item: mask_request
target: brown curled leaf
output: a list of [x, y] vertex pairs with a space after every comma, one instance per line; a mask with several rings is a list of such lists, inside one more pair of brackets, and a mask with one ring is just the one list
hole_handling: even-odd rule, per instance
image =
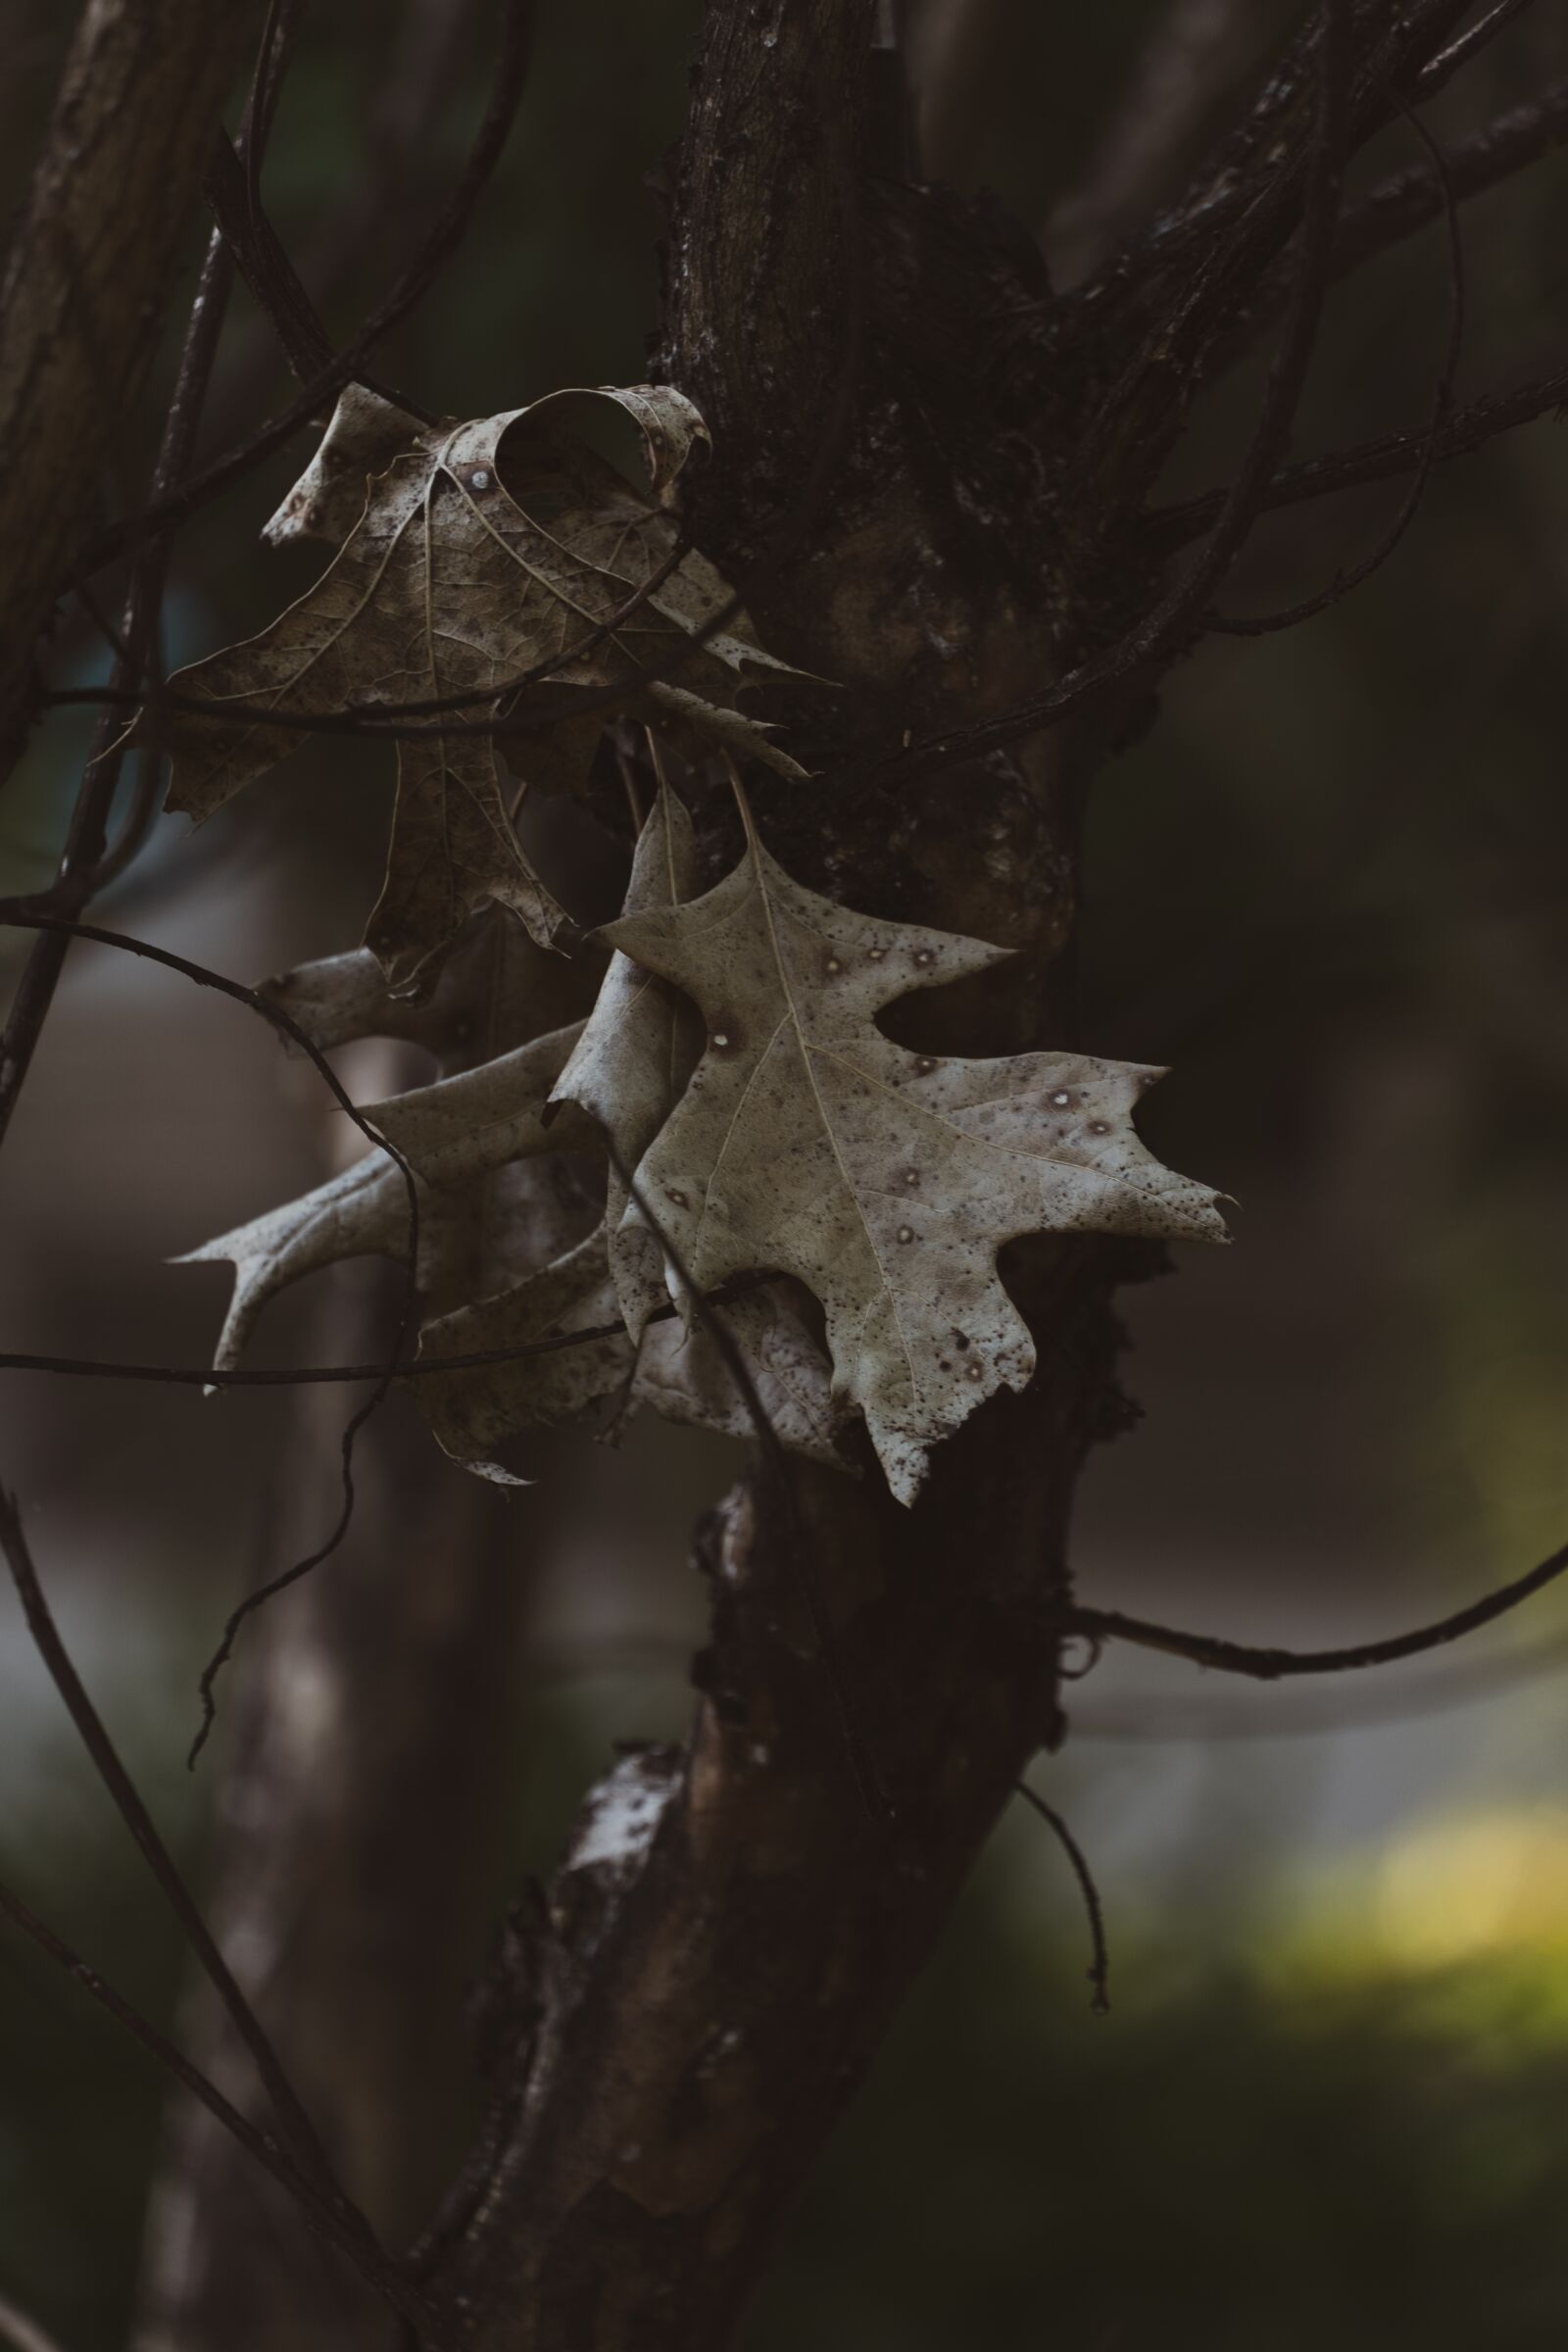
[[[321, 578], [267, 630], [177, 674], [178, 693], [226, 707], [222, 720], [173, 706], [166, 713], [173, 763], [169, 806], [201, 820], [300, 745], [297, 728], [268, 722], [269, 710], [324, 717], [471, 696], [450, 720], [409, 712], [398, 741], [399, 781], [385, 884], [367, 938], [392, 984], [405, 984], [476, 908], [493, 900], [513, 910], [543, 945], [557, 945], [570, 920], [526, 858], [513, 827], [515, 788], [505, 784], [488, 723], [504, 710], [541, 731], [517, 737], [520, 780], [571, 787], [582, 783], [609, 711], [577, 716], [560, 689], [626, 690], [627, 703], [719, 738], [789, 775], [803, 772], [735, 702], [748, 673], [784, 672], [737, 612], [693, 654], [684, 644], [729, 602], [726, 584], [701, 557], [689, 551], [628, 619], [579, 651], [676, 553], [678, 525], [667, 505], [682, 466], [706, 429], [692, 405], [666, 387], [556, 393], [524, 410], [429, 429], [357, 385], [345, 391], [319, 452], [268, 528], [273, 541], [319, 535], [339, 550]], [[572, 430], [573, 415], [597, 402], [630, 415], [642, 436], [655, 496], [635, 487]], [[646, 685], [639, 673], [681, 655], [677, 679]], [[549, 675], [514, 692], [512, 682], [549, 662]]]

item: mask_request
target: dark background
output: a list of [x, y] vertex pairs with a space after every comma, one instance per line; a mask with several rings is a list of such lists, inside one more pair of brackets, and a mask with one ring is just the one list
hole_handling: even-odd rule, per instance
[[[1102, 782], [1088, 851], [1079, 1043], [1174, 1068], [1143, 1117], [1155, 1150], [1236, 1196], [1235, 1242], [1124, 1298], [1144, 1424], [1091, 1465], [1074, 1544], [1084, 1593], [1243, 1638], [1338, 1642], [1438, 1613], [1543, 1555], [1568, 1524], [1562, 738], [1568, 708], [1568, 448], [1548, 418], [1440, 473], [1401, 551], [1343, 607], [1286, 636], [1211, 640], [1167, 683], [1158, 724]], [[1560, 2196], [1568, 2166], [1568, 1752], [1561, 1728], [1568, 1604], [1549, 1597], [1458, 1653], [1350, 1684], [1262, 1689], [1109, 1657], [1074, 1691], [1072, 1742], [1036, 1776], [1091, 1851], [1110, 1918], [1114, 2013], [1089, 2015], [1086, 1929], [1061, 1858], [1030, 1817], [1007, 1824], [790, 2232], [756, 2324], [754, 2352], [1018, 2352], [1050, 2339], [1100, 2352], [1155, 2346], [1546, 2347], [1568, 2332]], [[0, 1326], [10, 1347], [198, 1362], [217, 1333], [221, 1278], [163, 1261], [317, 1180], [337, 1140], [314, 1085], [244, 1013], [159, 974], [78, 949], [0, 1168]], [[545, 0], [534, 77], [510, 153], [461, 256], [379, 363], [433, 409], [477, 416], [568, 383], [637, 380], [658, 308], [656, 173], [680, 125], [697, 0]], [[285, 1399], [4, 1378], [4, 1460], [83, 1671], [159, 1812], [200, 1872], [206, 1777], [183, 1774], [196, 1670], [232, 1596], [269, 1560], [266, 1493], [290, 1427]], [[702, 1594], [684, 1563], [688, 1522], [734, 1472], [722, 1443], [641, 1424], [619, 1453], [560, 1446], [512, 1783], [509, 1880], [548, 1863], [612, 1740], [677, 1730]], [[308, 14], [265, 172], [271, 216], [339, 338], [390, 278], [457, 169], [481, 102], [493, 26], [483, 6], [360, 3]], [[0, 1944], [0, 2292], [34, 2310], [74, 2352], [122, 2343], [161, 2090], [143, 2057], [10, 1939]], [[196, 835], [169, 819], [104, 914], [247, 979], [353, 943], [375, 887], [391, 776], [377, 748], [337, 740], [301, 754]], [[1155, 10], [929, 0], [913, 24], [934, 168], [999, 193], [1070, 270], [1086, 231], [1062, 202], [1097, 152]], [[0, 1868], [156, 2016], [172, 2016], [180, 1958], [156, 1897], [80, 1757], [6, 1597], [0, 1608]], [[1425, 415], [1448, 321], [1446, 243], [1433, 227], [1340, 289], [1296, 443], [1302, 455]], [[1463, 212], [1468, 306], [1461, 398], [1559, 363], [1568, 321], [1568, 163], [1556, 155]], [[186, 660], [258, 626], [314, 574], [311, 551], [262, 552], [255, 530], [305, 460], [303, 439], [182, 535], [172, 578], [170, 644]], [[1302, 507], [1259, 531], [1228, 602], [1260, 611], [1312, 591], [1379, 539], [1397, 490]], [[75, 788], [86, 729], [46, 726], [0, 808], [0, 890], [43, 883]], [[1430, 110], [1441, 138], [1568, 74], [1568, 24], [1538, 4]], [[15, 202], [52, 93], [65, 11], [12, 0], [0, 124]], [[288, 396], [267, 327], [237, 300], [208, 419], [215, 452]], [[1169, 496], [1222, 480], [1258, 379], [1244, 372], [1200, 422]], [[298, 1361], [312, 1309], [291, 1297], [270, 1309], [255, 1360]], [[158, 386], [113, 431], [134, 479], [156, 439]], [[66, 618], [53, 653], [60, 682], [102, 674], [90, 634]], [[1256, 7], [1218, 84], [1241, 87], [1281, 10]], [[1359, 168], [1372, 178], [1421, 158], [1397, 125]]]

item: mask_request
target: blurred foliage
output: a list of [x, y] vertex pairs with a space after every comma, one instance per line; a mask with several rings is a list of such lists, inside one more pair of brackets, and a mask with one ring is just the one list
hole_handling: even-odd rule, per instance
[[[1230, 1925], [1204, 1966], [1174, 1960], [1156, 1934], [1113, 1936], [1114, 2008], [1106, 2020], [1089, 2015], [1081, 1968], [1020, 1914], [1015, 1882], [1031, 1858], [1013, 1838], [993, 1854], [803, 2203], [748, 2341], [748, 2352], [1028, 2352], [1056, 2340], [1096, 2352], [1314, 2352], [1326, 2341], [1363, 2352], [1415, 2343], [1439, 2352], [1541, 2352], [1562, 2340], [1564, 2302], [1560, 2263], [1561, 2106], [1568, 2084], [1568, 1847], [1563, 1832], [1514, 1860], [1549, 1869], [1554, 1901], [1546, 1938], [1528, 1942], [1514, 1917], [1483, 1956], [1433, 1958], [1380, 1945], [1363, 1903], [1302, 1933], [1270, 1936], [1257, 1915]], [[1408, 1930], [1474, 1894], [1474, 1870], [1441, 1866], [1448, 1835], [1439, 1829], [1404, 1899]], [[1474, 1862], [1495, 1861], [1499, 1824], [1486, 1823]]]
[[[795, 2216], [747, 2339], [747, 2352], [1028, 2352], [1056, 2336], [1095, 2352], [1313, 2352], [1327, 2337], [1359, 2352], [1417, 2342], [1438, 2352], [1542, 2352], [1561, 2341], [1560, 2199], [1563, 2102], [1568, 2095], [1568, 1813], [1441, 1819], [1288, 1889], [1248, 1861], [1246, 1888], [1164, 1887], [1159, 1914], [1112, 1899], [1113, 2011], [1090, 2015], [1084, 1929], [1050, 1842], [1025, 1819], [1000, 1837]], [[68, 2352], [115, 2352], [123, 2343], [142, 2188], [157, 2141], [159, 2090], [153, 2067], [62, 1980], [8, 1942], [0, 1951], [0, 2282], [56, 2329]], [[42, 1798], [0, 1861], [166, 2027], [173, 2016], [178, 1952], [138, 1861], [105, 1815]], [[514, 1831], [519, 1857], [546, 1867], [602, 1746], [569, 1701], [550, 1700], [530, 1728]], [[176, 1791], [146, 1775], [167, 1820]]]

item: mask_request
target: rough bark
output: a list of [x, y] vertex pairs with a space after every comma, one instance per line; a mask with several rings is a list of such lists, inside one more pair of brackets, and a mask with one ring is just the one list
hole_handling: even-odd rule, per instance
[[113, 432], [129, 414], [162, 325], [167, 298], [197, 212], [198, 193], [220, 109], [256, 26], [251, 10], [188, 0], [89, 0], [75, 34], [25, 211], [16, 232], [0, 296], [0, 446], [10, 454], [0, 478], [0, 773], [9, 770], [25, 721], [37, 646], [104, 487], [104, 461], [114, 462]]

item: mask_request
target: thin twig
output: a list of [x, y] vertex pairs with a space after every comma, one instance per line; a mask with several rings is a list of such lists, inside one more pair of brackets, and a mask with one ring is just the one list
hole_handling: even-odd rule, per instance
[[415, 1171], [401, 1151], [372, 1127], [350, 1099], [322, 1053], [305, 1031], [269, 997], [190, 959], [125, 934], [54, 914], [0, 911], [0, 923], [85, 939], [160, 964], [249, 1008], [302, 1049], [324, 1081], [336, 1102], [370, 1144], [387, 1154], [402, 1174], [409, 1210], [403, 1295], [392, 1351], [370, 1395], [350, 1419], [342, 1438], [342, 1501], [337, 1521], [324, 1544], [259, 1592], [248, 1596], [226, 1621], [220, 1647], [201, 1677], [202, 1722], [188, 1759], [193, 1766], [215, 1723], [212, 1682], [230, 1652], [237, 1628], [266, 1598], [318, 1565], [340, 1545], [354, 1509], [353, 1449], [360, 1431], [384, 1400], [401, 1367], [400, 1361], [416, 1321], [419, 1214]]
[[[624, 1336], [624, 1324], [617, 1321], [488, 1349], [341, 1365], [271, 1368], [220, 1369], [206, 1366], [154, 1364], [25, 1351], [0, 1351], [0, 1370], [219, 1390], [355, 1384], [385, 1379], [389, 1371], [400, 1383], [459, 1370], [514, 1362]], [[712, 1303], [723, 1304], [764, 1283], [767, 1276], [736, 1277], [707, 1295]], [[678, 1311], [672, 1303], [654, 1308], [650, 1321], [672, 1318]]]
[[1168, 0], [1149, 30], [1095, 139], [1083, 174], [1055, 202], [1041, 236], [1054, 284], [1069, 288], [1081, 281], [1120, 238], [1143, 221], [1156, 201], [1172, 168], [1236, 80], [1241, 66], [1256, 55], [1260, 26], [1256, 0]]
[[1550, 1642], [1491, 1656], [1464, 1657], [1448, 1668], [1389, 1691], [1374, 1685], [1358, 1702], [1291, 1711], [1273, 1698], [1254, 1710], [1234, 1709], [1223, 1703], [1169, 1704], [1158, 1693], [1118, 1707], [1098, 1707], [1074, 1713], [1073, 1740], [1148, 1742], [1316, 1739], [1391, 1729], [1484, 1702], [1540, 1681], [1561, 1678], [1568, 1669], [1568, 1640], [1560, 1636]]
[[1347, 136], [1349, 11], [1347, 0], [1325, 0], [1320, 30], [1316, 101], [1307, 199], [1290, 314], [1272, 364], [1258, 417], [1238, 472], [1223, 497], [1210, 537], [1181, 581], [1118, 642], [1039, 695], [995, 717], [971, 721], [881, 760], [874, 773], [886, 785], [943, 771], [958, 760], [993, 750], [1112, 696], [1158, 658], [1174, 651], [1198, 622], [1255, 521], [1298, 404], [1320, 320], [1342, 184]]
[[15, 1496], [0, 1487], [0, 1544], [35, 1645], [100, 1778], [174, 1913], [191, 1947], [252, 2059], [273, 2106], [281, 2130], [303, 2171], [314, 2174], [349, 2223], [373, 2243], [373, 2231], [335, 2178], [321, 2141], [256, 2014], [228, 1967], [77, 1673], [49, 1607], [25, 1537]]
[[[1517, 385], [1456, 408], [1433, 448], [1428, 427], [1423, 423], [1293, 465], [1275, 475], [1262, 502], [1267, 511], [1376, 483], [1420, 466], [1429, 453], [1438, 462], [1472, 453], [1494, 437], [1562, 409], [1568, 401], [1568, 366]], [[1226, 493], [1215, 490], [1182, 502], [1149, 510], [1139, 534], [1152, 550], [1167, 551], [1201, 533], [1218, 510]]]
[[203, 192], [238, 270], [272, 329], [293, 373], [301, 382], [311, 380], [335, 358], [333, 343], [264, 212], [253, 211], [246, 166], [221, 127], [216, 135]]
[[138, 545], [150, 533], [181, 521], [244, 476], [318, 416], [325, 404], [359, 373], [364, 359], [421, 299], [441, 265], [459, 244], [506, 144], [524, 90], [531, 48], [532, 0], [504, 0], [501, 44], [486, 110], [462, 174], [413, 259], [339, 356], [303, 386], [297, 397], [247, 440], [178, 489], [151, 500], [139, 514], [99, 534], [84, 552], [78, 570], [89, 574]]
[[1445, 1645], [1507, 1614], [1568, 1571], [1567, 1543], [1530, 1571], [1459, 1611], [1410, 1632], [1373, 1642], [1320, 1650], [1300, 1650], [1246, 1644], [1166, 1626], [1116, 1611], [1073, 1606], [1062, 1613], [1062, 1630], [1160, 1650], [1210, 1668], [1265, 1681], [1352, 1670], [1392, 1663]]
[[230, 1659], [239, 1631], [254, 1614], [334, 1555], [349, 1531], [357, 1501], [353, 1465], [356, 1443], [362, 1430], [385, 1398], [398, 1367], [391, 1364], [372, 1393], [345, 1424], [340, 1441], [340, 1501], [338, 1515], [328, 1535], [318, 1547], [245, 1594], [226, 1617], [218, 1643], [197, 1679], [202, 1717], [186, 1756], [187, 1770], [193, 1770], [216, 1726], [216, 1682]]
[[1531, 4], [1531, 0], [1494, 0], [1494, 4], [1485, 16], [1427, 63], [1416, 81], [1415, 96], [1423, 99], [1435, 95], [1456, 72], [1493, 40], [1507, 24]]
[[[284, 22], [293, 15], [292, 0], [270, 0], [262, 39], [259, 46], [249, 104], [250, 120], [259, 126], [270, 126], [281, 80], [280, 42], [290, 28]], [[263, 213], [261, 193], [264, 154], [262, 141], [253, 139], [243, 161], [246, 209], [253, 237], [259, 235]]]
[[1101, 1896], [1085, 1854], [1061, 1815], [1052, 1807], [1022, 1779], [1014, 1783], [1014, 1793], [1022, 1797], [1051, 1828], [1071, 1864], [1084, 1899], [1091, 1934], [1092, 1961], [1087, 1974], [1094, 1988], [1090, 2009], [1097, 2014], [1108, 2014], [1110, 2007], [1108, 1988], [1109, 1958]]
[[[1530, 102], [1512, 107], [1446, 148], [1446, 182], [1460, 202], [1488, 191], [1568, 141], [1568, 79], [1562, 79]], [[1346, 210], [1336, 238], [1332, 268], [1337, 280], [1442, 215], [1446, 191], [1429, 170], [1418, 166], [1390, 176]]]
[[452, 2337], [417, 2290], [386, 2257], [348, 2227], [335, 2207], [270, 2136], [257, 2129], [178, 2048], [70, 1947], [6, 1885], [0, 1881], [0, 1912], [66, 1973], [211, 2114], [296, 2203], [308, 2228], [339, 2251], [392, 2308], [423, 2332], [421, 2339], [442, 2352], [454, 2352]]
[[[575, 718], [621, 709], [638, 692], [658, 690], [687, 667], [702, 650], [756, 599], [762, 586], [806, 542], [848, 446], [865, 345], [865, 255], [855, 182], [846, 163], [844, 174], [844, 222], [851, 282], [840, 367], [829, 411], [795, 503], [727, 597], [694, 629], [682, 632], [664, 657], [652, 663], [631, 665], [611, 687], [574, 694], [564, 713]], [[213, 723], [247, 725], [275, 723], [313, 733], [385, 734], [405, 738], [425, 734], [487, 737], [502, 741], [548, 732], [564, 713], [528, 716], [514, 713], [447, 727], [409, 727], [391, 715], [402, 709], [442, 710], [514, 692], [551, 674], [567, 657], [561, 655], [496, 689], [432, 699], [376, 712], [325, 714], [268, 712], [262, 721], [193, 697], [171, 696], [172, 707], [190, 709]], [[55, 701], [104, 700], [103, 689], [63, 690]], [[663, 565], [630, 600], [633, 612], [665, 575]], [[590, 632], [590, 645], [621, 624], [618, 613]], [[672, 571], [680, 554], [673, 550], [664, 561]]]
[[[210, 239], [190, 311], [151, 483], [151, 503], [179, 483], [191, 462], [232, 283], [232, 272], [220, 239]], [[93, 899], [106, 858], [108, 829], [127, 744], [102, 721], [79, 787], [52, 895], [58, 913], [78, 917]], [[168, 567], [168, 533], [154, 532], [142, 535], [124, 607], [123, 640], [111, 684], [117, 692], [145, 693], [148, 659], [153, 658], [149, 730], [153, 738], [142, 757], [156, 764], [164, 683], [156, 662], [162, 642], [160, 617]], [[0, 1045], [0, 1144], [4, 1138], [31, 1065], [67, 958], [69, 934], [37, 939], [22, 976]], [[257, 99], [269, 82], [264, 60], [260, 60], [241, 138], [249, 150], [265, 144], [269, 116], [254, 117]], [[134, 837], [128, 830], [111, 860], [117, 872], [129, 860], [125, 850]], [[274, 26], [270, 14], [265, 40], [269, 54]]]
[[1245, 617], [1214, 614], [1207, 625], [1212, 632], [1240, 636], [1256, 636], [1295, 627], [1333, 607], [1381, 568], [1396, 551], [1414, 521], [1424, 500], [1442, 431], [1452, 408], [1453, 389], [1463, 346], [1466, 311], [1463, 249], [1452, 178], [1443, 150], [1412, 110], [1401, 106], [1400, 110], [1428, 153], [1446, 216], [1449, 255], [1450, 299], [1448, 332], [1434, 398], [1433, 411], [1420, 463], [1394, 522], [1370, 553], [1348, 568], [1339, 571], [1326, 589], [1274, 613]]
[[[632, 619], [665, 582], [690, 551], [690, 540], [680, 534], [657, 566], [619, 606], [571, 645], [492, 685], [396, 703], [371, 703], [340, 711], [314, 712], [289, 706], [230, 708], [206, 697], [166, 689], [165, 707], [198, 716], [214, 724], [257, 731], [270, 727], [320, 735], [381, 736], [401, 740], [468, 734], [503, 737], [536, 730], [512, 714], [457, 727], [402, 725], [404, 719], [458, 711], [507, 700], [582, 660]], [[84, 687], [52, 690], [42, 698], [51, 705], [97, 705], [125, 710], [139, 709], [141, 696], [116, 687]], [[611, 691], [618, 703], [639, 691], [656, 673], [635, 667]], [[690, 633], [693, 652], [733, 614], [733, 610], [701, 625], [706, 634]], [[559, 723], [560, 710], [536, 722], [539, 731]], [[576, 715], [579, 704], [568, 705], [567, 715]]]

